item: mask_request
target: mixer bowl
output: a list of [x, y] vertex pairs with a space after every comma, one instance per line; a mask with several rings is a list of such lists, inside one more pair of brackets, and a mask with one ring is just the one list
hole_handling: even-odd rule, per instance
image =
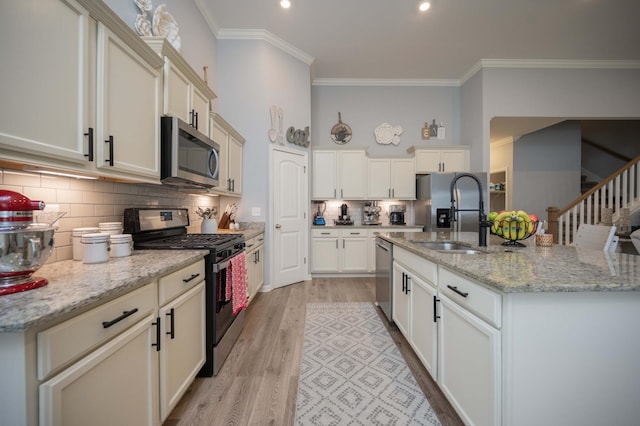
[[55, 228], [47, 225], [33, 224], [26, 228], [4, 230], [0, 231], [0, 289], [30, 282], [32, 274], [44, 264], [53, 251]]

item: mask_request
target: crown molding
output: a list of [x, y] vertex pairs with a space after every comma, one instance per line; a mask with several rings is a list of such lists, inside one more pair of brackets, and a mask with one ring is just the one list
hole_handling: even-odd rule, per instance
[[260, 40], [265, 41], [289, 54], [295, 58], [308, 65], [311, 65], [315, 60], [315, 58], [283, 40], [266, 30], [262, 29], [219, 29], [217, 39], [220, 40]]
[[214, 36], [217, 40], [219, 29], [212, 16], [208, 13], [208, 9], [203, 4], [204, 0], [193, 0], [196, 6], [199, 10], [201, 15], [202, 15]]
[[317, 86], [400, 86], [413, 87], [428, 86], [451, 87], [456, 87], [460, 86], [459, 80], [451, 79], [387, 79], [347, 78], [343, 79], [327, 78], [317, 78], [313, 80], [312, 85]]

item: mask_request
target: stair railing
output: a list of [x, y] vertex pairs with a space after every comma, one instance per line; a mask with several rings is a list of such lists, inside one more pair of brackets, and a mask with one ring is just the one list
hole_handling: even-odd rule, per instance
[[638, 164], [640, 160], [640, 155], [625, 165], [564, 208], [547, 207], [548, 227], [547, 233], [553, 234], [554, 243], [566, 245], [572, 245], [579, 225], [583, 223], [588, 224], [597, 224], [603, 221], [603, 211], [607, 216], [607, 212], [611, 212], [611, 218], [605, 217], [605, 221], [616, 221], [619, 217], [621, 208], [636, 209], [640, 204], [640, 168]]

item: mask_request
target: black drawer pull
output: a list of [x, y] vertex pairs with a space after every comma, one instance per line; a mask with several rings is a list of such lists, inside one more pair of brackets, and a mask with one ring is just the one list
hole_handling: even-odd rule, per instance
[[108, 328], [119, 322], [132, 315], [138, 311], [138, 308], [135, 308], [129, 311], [124, 311], [123, 314], [116, 318], [110, 321], [106, 321], [102, 322], [103, 328]]
[[187, 283], [193, 280], [198, 277], [199, 277], [200, 274], [198, 273], [197, 274], [193, 274], [188, 278], [182, 280], [184, 281], [182, 282]]
[[460, 291], [456, 286], [447, 285], [447, 287], [453, 291], [461, 296], [466, 298], [467, 297], [469, 293], [467, 292]]
[[160, 317], [157, 317], [155, 322], [152, 323], [153, 326], [156, 326], [156, 343], [152, 343], [151, 346], [155, 346], [158, 353], [161, 349], [161, 332], [160, 321]]

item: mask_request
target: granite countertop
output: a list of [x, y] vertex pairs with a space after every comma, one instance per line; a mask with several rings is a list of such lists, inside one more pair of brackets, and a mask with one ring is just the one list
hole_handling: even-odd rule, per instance
[[[552, 247], [536, 247], [534, 237], [522, 242], [527, 246], [522, 248], [501, 246], [503, 239], [492, 235], [488, 238], [488, 248], [478, 248], [478, 234], [466, 232], [461, 233], [445, 232], [419, 233], [382, 233], [378, 236], [392, 243], [424, 258], [438, 263], [459, 274], [470, 278], [491, 289], [506, 293], [527, 292], [575, 292], [598, 291], [640, 291], [640, 256], [622, 253], [613, 253], [591, 250], [578, 250], [573, 247], [554, 244]], [[466, 244], [475, 249], [488, 252], [485, 254], [443, 253], [421, 247], [412, 241], [458, 241]]]
[[0, 332], [17, 332], [44, 326], [55, 320], [85, 311], [141, 287], [154, 279], [193, 263], [208, 254], [208, 250], [134, 250], [130, 257], [112, 258], [107, 262], [99, 264], [85, 264], [79, 261], [68, 260], [47, 264], [35, 272], [34, 276], [46, 278], [50, 283], [42, 287], [23, 292], [0, 296]]
[[224, 229], [219, 229], [218, 232], [222, 234], [241, 233], [244, 235], [245, 241], [261, 234], [265, 231], [265, 222], [240, 222], [241, 229], [236, 230]]

